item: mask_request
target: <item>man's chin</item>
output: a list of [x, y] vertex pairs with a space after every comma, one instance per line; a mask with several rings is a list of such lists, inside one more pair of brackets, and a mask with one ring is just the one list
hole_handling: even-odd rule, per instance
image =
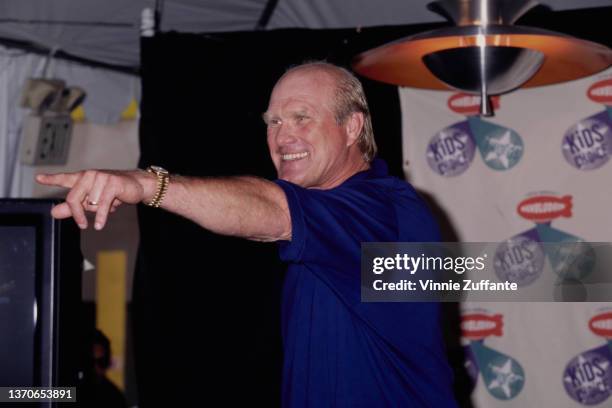
[[279, 179], [292, 183], [297, 185], [301, 185], [301, 178], [300, 178], [296, 176], [292, 176], [284, 175], [285, 176], [280, 176]]
[[300, 186], [304, 186], [305, 180], [305, 179], [304, 175], [300, 173], [288, 172], [281, 172], [278, 177], [278, 178], [282, 180], [287, 181]]

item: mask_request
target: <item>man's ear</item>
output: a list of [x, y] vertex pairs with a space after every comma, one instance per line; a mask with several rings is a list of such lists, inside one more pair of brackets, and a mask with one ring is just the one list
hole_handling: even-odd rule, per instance
[[364, 125], [364, 114], [361, 112], [352, 112], [346, 120], [344, 125], [348, 136], [347, 142], [347, 146], [350, 146], [357, 142], [358, 138]]

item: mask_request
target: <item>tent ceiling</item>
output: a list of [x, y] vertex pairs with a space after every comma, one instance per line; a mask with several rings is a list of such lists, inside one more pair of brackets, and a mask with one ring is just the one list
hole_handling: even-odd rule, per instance
[[[154, 8], [156, 0], [1, 0], [0, 5], [0, 38], [32, 44], [43, 49], [57, 49], [74, 56], [111, 65], [134, 67], [139, 66], [139, 31], [141, 10], [146, 7]], [[267, 25], [266, 29], [289, 28], [342, 28], [439, 22], [444, 20], [425, 7], [431, 0], [278, 0]], [[164, 0], [163, 4], [161, 29], [165, 31], [170, 30], [190, 32], [248, 31], [255, 29], [266, 6], [268, 0]], [[540, 2], [554, 10], [612, 6], [612, 0], [547, 0]]]

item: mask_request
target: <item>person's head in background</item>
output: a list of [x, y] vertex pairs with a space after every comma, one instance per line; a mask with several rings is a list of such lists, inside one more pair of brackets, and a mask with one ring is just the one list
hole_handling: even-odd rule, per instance
[[94, 366], [95, 373], [99, 376], [104, 376], [111, 365], [111, 348], [109, 339], [98, 329], [96, 329], [93, 335], [92, 342], [92, 350]]

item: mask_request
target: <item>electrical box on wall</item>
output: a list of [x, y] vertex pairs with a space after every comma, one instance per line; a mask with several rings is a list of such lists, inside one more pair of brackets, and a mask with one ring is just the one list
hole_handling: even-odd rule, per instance
[[61, 115], [48, 115], [38, 116], [30, 115], [25, 120], [22, 135], [23, 139], [21, 149], [21, 163], [29, 165], [64, 165], [67, 163], [70, 145], [72, 129], [72, 121], [69, 115]]

